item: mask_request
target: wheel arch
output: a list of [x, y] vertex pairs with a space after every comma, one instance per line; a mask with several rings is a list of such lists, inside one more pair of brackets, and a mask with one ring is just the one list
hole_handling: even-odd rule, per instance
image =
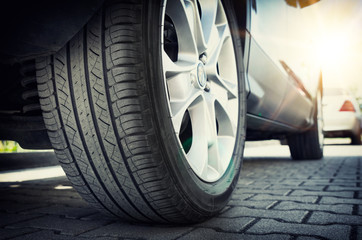
[[0, 26], [2, 30], [2, 35], [8, 37], [0, 39], [0, 60], [5, 63], [13, 63], [48, 55], [53, 54], [61, 49], [70, 39], [76, 35], [79, 31], [100, 8], [105, 0], [84, 0], [74, 1], [70, 0], [56, 1], [27, 1], [22, 0], [18, 1], [8, 1], [2, 6], [7, 14], [0, 15]]

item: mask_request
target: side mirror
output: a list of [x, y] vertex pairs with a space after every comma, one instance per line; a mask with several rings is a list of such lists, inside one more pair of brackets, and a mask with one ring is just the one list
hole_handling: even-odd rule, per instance
[[300, 7], [300, 8], [304, 8], [312, 5], [320, 1], [321, 0], [285, 0], [288, 6], [294, 7], [297, 8], [298, 6], [298, 2]]

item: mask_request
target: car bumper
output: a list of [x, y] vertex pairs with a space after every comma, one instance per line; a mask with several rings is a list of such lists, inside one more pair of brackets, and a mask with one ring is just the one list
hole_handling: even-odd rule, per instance
[[359, 131], [360, 123], [361, 120], [357, 118], [355, 114], [353, 113], [345, 113], [341, 114], [337, 114], [332, 118], [333, 117], [324, 118], [324, 127], [323, 129], [327, 136], [329, 135], [327, 134], [334, 135], [344, 135], [348, 133], [350, 134], [352, 133], [356, 133]]

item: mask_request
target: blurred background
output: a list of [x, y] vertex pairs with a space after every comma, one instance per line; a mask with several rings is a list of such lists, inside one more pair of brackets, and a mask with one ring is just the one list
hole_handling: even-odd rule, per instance
[[318, 4], [320, 5], [318, 13], [313, 13], [317, 18], [315, 33], [311, 33], [315, 36], [315, 47], [314, 51], [322, 66], [324, 83], [325, 87], [339, 87], [349, 89], [359, 100], [360, 105], [362, 98], [362, 0], [321, 0]]

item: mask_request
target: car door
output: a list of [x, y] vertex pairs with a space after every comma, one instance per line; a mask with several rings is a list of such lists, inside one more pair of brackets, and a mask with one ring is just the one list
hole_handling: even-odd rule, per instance
[[[310, 123], [311, 113], [313, 109], [312, 97], [306, 88], [302, 78], [308, 79], [309, 73], [304, 67], [294, 69], [295, 63], [300, 63], [305, 57], [301, 43], [306, 39], [295, 38], [295, 33], [301, 34], [305, 30], [302, 23], [303, 19], [300, 6], [297, 1], [281, 0], [275, 0], [271, 1], [263, 0], [251, 0], [251, 17], [250, 32], [251, 36], [250, 45], [250, 53], [247, 72], [251, 93], [248, 99], [248, 113], [255, 117], [259, 117], [296, 127], [301, 127]], [[299, 69], [303, 69], [303, 74], [299, 75], [302, 71]], [[295, 7], [291, 2], [296, 3]], [[294, 71], [298, 69], [298, 74]]]
[[284, 97], [283, 103], [280, 108], [278, 121], [286, 123], [295, 126], [309, 125], [312, 121], [311, 116], [313, 115], [315, 98], [320, 82], [321, 74], [321, 70], [316, 59], [314, 51], [314, 40], [316, 33], [316, 29], [318, 13], [319, 0], [311, 0], [307, 1], [297, 0], [285, 0], [286, 12], [286, 29], [285, 40], [283, 43], [283, 50], [280, 62], [288, 76], [287, 85]]
[[266, 1], [264, 0], [251, 0], [251, 11], [250, 18], [251, 22], [249, 31], [251, 35], [247, 73], [251, 92], [248, 99], [248, 113], [256, 117], [264, 118], [273, 120], [278, 119], [278, 110], [281, 104], [287, 87], [286, 82], [287, 75], [281, 66], [278, 60], [282, 58], [283, 46], [281, 43], [286, 37], [286, 5], [283, 0]]

